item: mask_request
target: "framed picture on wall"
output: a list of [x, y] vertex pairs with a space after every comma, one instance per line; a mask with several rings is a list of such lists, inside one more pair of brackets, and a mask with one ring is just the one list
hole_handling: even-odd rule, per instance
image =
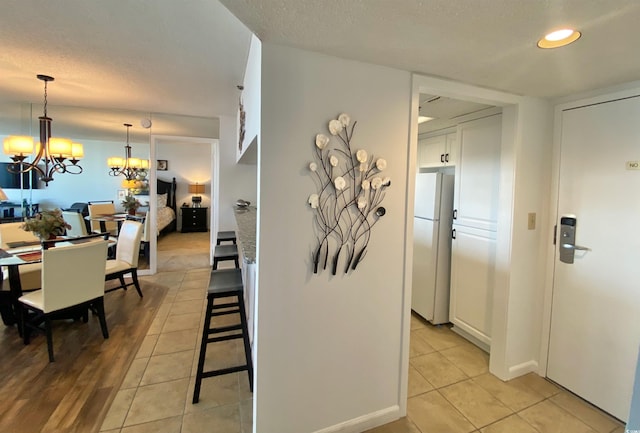
[[118, 201], [122, 201], [126, 199], [127, 194], [127, 190], [118, 190], [117, 193], [117, 197]]
[[166, 160], [157, 160], [157, 170], [160, 171], [164, 171], [168, 170], [168, 161]]

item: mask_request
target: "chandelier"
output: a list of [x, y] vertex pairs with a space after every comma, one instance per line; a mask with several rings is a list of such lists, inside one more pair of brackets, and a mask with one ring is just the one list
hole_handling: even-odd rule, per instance
[[117, 157], [109, 157], [107, 163], [110, 169], [109, 175], [114, 176], [123, 175], [129, 181], [137, 179], [140, 177], [145, 178], [149, 167], [149, 161], [145, 159], [135, 158], [131, 157], [131, 147], [129, 143], [129, 128], [133, 125], [125, 123], [124, 125], [127, 129], [126, 135], [125, 158]]
[[[78, 163], [84, 156], [82, 143], [73, 143], [70, 139], [51, 137], [51, 127], [52, 119], [47, 114], [47, 82], [54, 81], [53, 77], [40, 74], [36, 77], [44, 82], [44, 115], [39, 118], [39, 126], [40, 140], [35, 147], [33, 137], [27, 136], [8, 136], [4, 141], [3, 149], [5, 154], [9, 155], [14, 163], [8, 166], [8, 171], [15, 173], [25, 173], [33, 170], [39, 174], [40, 180], [44, 182], [46, 187], [53, 178], [54, 173], [61, 173], [80, 174], [83, 170]], [[31, 162], [24, 161], [34, 152], [34, 146], [36, 155]], [[38, 165], [41, 161], [44, 165]]]

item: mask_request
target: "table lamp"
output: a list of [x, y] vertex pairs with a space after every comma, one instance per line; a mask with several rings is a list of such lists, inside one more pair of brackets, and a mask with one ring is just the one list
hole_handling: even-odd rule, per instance
[[188, 188], [189, 193], [196, 194], [192, 196], [192, 207], [201, 207], [202, 196], [198, 195], [204, 193], [205, 189], [205, 185], [196, 183], [194, 184], [190, 184]]

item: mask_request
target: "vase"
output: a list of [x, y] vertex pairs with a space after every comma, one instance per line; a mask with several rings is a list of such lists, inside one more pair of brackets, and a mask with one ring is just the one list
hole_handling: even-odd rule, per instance
[[127, 211], [128, 215], [130, 215], [135, 216], [136, 212], [136, 209], [128, 209]]
[[[58, 237], [56, 235], [52, 233], [47, 235], [48, 236], [40, 237], [41, 242], [42, 241], [50, 240], [54, 240]], [[55, 243], [49, 243], [48, 248], [51, 248], [55, 246]]]

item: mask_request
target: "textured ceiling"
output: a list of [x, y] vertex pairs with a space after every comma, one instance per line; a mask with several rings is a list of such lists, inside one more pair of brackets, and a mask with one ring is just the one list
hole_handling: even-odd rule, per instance
[[[49, 87], [50, 104], [113, 108], [200, 116], [235, 115], [239, 95], [235, 85], [242, 81], [251, 34], [242, 21], [265, 42], [285, 45], [431, 75], [523, 95], [557, 97], [640, 79], [640, 57], [636, 45], [640, 38], [640, 0], [223, 0], [229, 11], [216, 0], [3, 0], [0, 18], [0, 101], [42, 101], [42, 83], [34, 78], [40, 72], [57, 78]], [[549, 51], [537, 49], [534, 42], [546, 31], [569, 24], [583, 31], [583, 37], [571, 46]]]
[[187, 2], [170, 0], [3, 0], [0, 24], [0, 101], [42, 102], [43, 87], [36, 74], [52, 75], [56, 80], [49, 85], [49, 104], [91, 107], [104, 107], [210, 117], [222, 114], [235, 115], [239, 93], [236, 87], [243, 79], [251, 33], [216, 0], [191, 0]]
[[[517, 94], [544, 97], [559, 97], [640, 79], [640, 58], [637, 47], [640, 36], [640, 0], [313, 0], [221, 0], [224, 4], [265, 42], [290, 46], [421, 73]], [[537, 40], [546, 32], [571, 25], [583, 32], [583, 37], [572, 45], [554, 50], [541, 50], [536, 47]]]

